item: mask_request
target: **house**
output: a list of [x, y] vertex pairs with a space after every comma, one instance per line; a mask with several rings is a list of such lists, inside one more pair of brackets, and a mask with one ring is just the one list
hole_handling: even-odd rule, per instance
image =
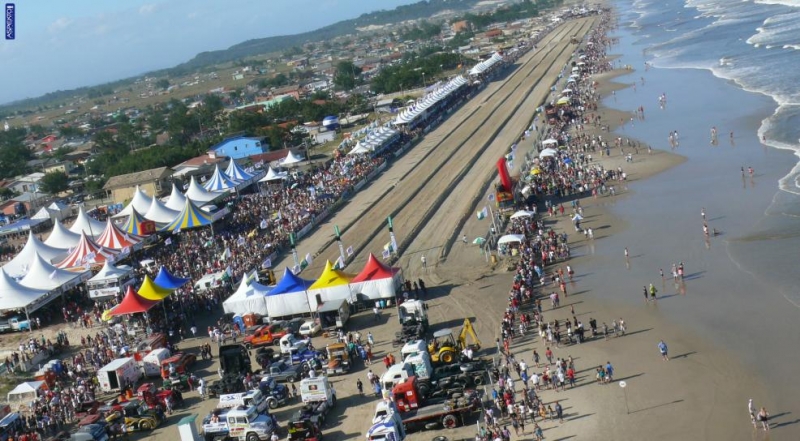
[[336, 138], [336, 131], [323, 130], [325, 131], [320, 131], [314, 134], [314, 139], [317, 144], [323, 144], [332, 141]]
[[44, 176], [44, 173], [40, 172], [36, 172], [25, 176], [15, 179], [13, 183], [8, 186], [9, 188], [18, 193], [33, 193], [38, 192], [39, 184], [41, 180]]
[[58, 172], [63, 173], [68, 175], [71, 173], [75, 166], [73, 162], [68, 160], [62, 161], [54, 161], [44, 165], [43, 168], [46, 173], [51, 173]]
[[233, 159], [239, 159], [262, 153], [269, 150], [268, 144], [260, 137], [252, 137], [238, 136], [236, 137], [226, 138], [216, 145], [211, 147], [209, 151], [210, 156], [219, 157], [229, 157]]
[[215, 165], [219, 164], [222, 169], [223, 167], [223, 163], [228, 159], [223, 156], [212, 156], [211, 151], [209, 153], [187, 160], [179, 164], [174, 167], [175, 172], [173, 176], [184, 178], [188, 176], [199, 175], [210, 175], [213, 171]]
[[160, 167], [153, 169], [111, 177], [106, 183], [103, 188], [110, 193], [110, 197], [117, 203], [123, 203], [131, 199], [137, 186], [149, 196], [155, 196], [171, 189], [169, 179], [173, 172], [169, 167]]

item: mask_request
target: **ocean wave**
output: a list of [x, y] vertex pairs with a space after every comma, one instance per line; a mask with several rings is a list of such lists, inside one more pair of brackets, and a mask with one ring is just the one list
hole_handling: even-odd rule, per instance
[[791, 7], [800, 8], [800, 0], [755, 0], [755, 4], [774, 5], [782, 5]]

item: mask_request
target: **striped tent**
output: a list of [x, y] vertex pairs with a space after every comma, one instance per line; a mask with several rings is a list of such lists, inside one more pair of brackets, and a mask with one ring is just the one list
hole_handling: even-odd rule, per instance
[[235, 161], [236, 160], [231, 159], [227, 168], [225, 171], [226, 175], [235, 180], [242, 182], [252, 179], [255, 176], [243, 170]]
[[179, 214], [180, 210], [173, 210], [166, 207], [161, 201], [156, 198], [153, 198], [150, 206], [146, 213], [143, 216], [147, 219], [163, 225], [172, 222]]
[[76, 268], [88, 266], [95, 264], [101, 264], [107, 261], [113, 261], [119, 250], [115, 250], [101, 246], [88, 237], [86, 233], [81, 233], [81, 238], [79, 242], [76, 246], [66, 258], [55, 265], [58, 268]]
[[199, 208], [190, 200], [188, 198], [180, 214], [170, 223], [161, 229], [161, 231], [172, 231], [195, 228], [213, 224], [213, 217]]
[[143, 239], [139, 236], [131, 235], [123, 231], [112, 222], [110, 218], [107, 221], [106, 228], [96, 241], [98, 245], [112, 249], [121, 250], [127, 247], [132, 247]]
[[221, 171], [218, 164], [215, 166], [215, 170], [211, 178], [202, 186], [207, 190], [213, 192], [226, 192], [237, 187], [238, 182], [231, 179], [228, 175]]
[[210, 192], [201, 187], [197, 182], [194, 176], [192, 176], [188, 185], [188, 189], [185, 193], [185, 197], [195, 203], [206, 204], [220, 197], [222, 195], [219, 193]]
[[142, 228], [142, 223], [147, 221], [139, 212], [132, 208], [131, 214], [121, 228], [122, 231], [130, 235], [145, 236], [146, 234]]

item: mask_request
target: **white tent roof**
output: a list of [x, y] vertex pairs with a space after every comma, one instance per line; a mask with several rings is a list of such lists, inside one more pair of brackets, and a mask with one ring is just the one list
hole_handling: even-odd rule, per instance
[[130, 216], [133, 208], [140, 213], [144, 213], [150, 206], [152, 198], [143, 192], [138, 185], [137, 185], [130, 203], [122, 210], [118, 213], [112, 216], [112, 218], [120, 218]]
[[511, 217], [513, 219], [524, 217], [530, 217], [535, 213], [532, 211], [520, 210], [513, 214]]
[[207, 191], [198, 184], [193, 175], [190, 179], [189, 186], [184, 196], [196, 204], [201, 205], [205, 204], [219, 197], [221, 195], [218, 193], [212, 193]]
[[281, 180], [287, 178], [287, 172], [277, 172], [270, 166], [268, 169], [267, 173], [263, 178], [258, 181], [261, 182], [265, 182], [275, 180]]
[[79, 212], [75, 221], [69, 230], [74, 233], [80, 234], [81, 232], [85, 232], [87, 236], [94, 238], [99, 237], [105, 229], [106, 223], [93, 219], [84, 212], [83, 207], [79, 207]]
[[498, 244], [512, 243], [517, 242], [522, 242], [524, 239], [524, 235], [516, 234], [509, 234], [503, 236], [498, 240]]
[[9, 402], [16, 401], [33, 401], [37, 395], [37, 391], [41, 388], [45, 381], [31, 381], [29, 382], [24, 382], [18, 385], [11, 391], [7, 395], [7, 399]]
[[172, 210], [168, 208], [160, 201], [156, 198], [152, 198], [151, 204], [146, 212], [143, 216], [147, 219], [155, 222], [164, 224], [172, 222], [180, 213], [179, 211]]
[[232, 179], [240, 181], [246, 181], [253, 178], [255, 175], [249, 173], [244, 170], [238, 165], [234, 159], [231, 159], [224, 173]]
[[73, 286], [76, 284], [71, 282], [76, 282], [82, 278], [88, 279], [88, 275], [89, 271], [79, 272], [75, 272], [58, 268], [47, 262], [36, 252], [29, 271], [26, 276], [19, 281], [20, 284], [26, 287], [44, 290], [51, 291], [65, 285], [69, 285]]
[[557, 151], [551, 148], [546, 148], [539, 154], [539, 158], [542, 158], [550, 156], [555, 156], [557, 153]]
[[287, 165], [296, 164], [305, 161], [305, 159], [301, 156], [296, 154], [291, 150], [290, 150], [287, 156], [281, 161], [280, 161], [282, 165]]
[[214, 173], [211, 177], [203, 186], [206, 190], [214, 192], [226, 192], [236, 188], [238, 182], [232, 179], [219, 168], [219, 164], [216, 164]]
[[61, 218], [59, 212], [52, 212], [49, 208], [45, 207], [41, 207], [39, 211], [30, 218], [33, 219], [50, 219], [54, 221]]
[[[11, 260], [2, 267], [4, 271], [13, 276], [24, 276], [29, 271], [35, 255], [37, 253], [43, 257], [47, 261], [59, 260], [68, 254], [64, 249], [56, 248], [46, 245], [33, 235], [33, 233], [29, 233], [28, 239], [22, 250]], [[0, 307], [2, 307], [2, 298], [0, 298]]]
[[271, 289], [252, 280], [248, 286], [247, 282], [248, 278], [244, 276], [236, 292], [223, 302], [223, 309], [225, 313], [241, 314], [256, 313], [264, 316], [268, 315], [265, 296]]
[[80, 240], [80, 234], [74, 233], [68, 230], [62, 223], [55, 219], [53, 228], [50, 234], [44, 243], [52, 247], [66, 250], [75, 246]]
[[131, 272], [132, 268], [128, 266], [121, 266], [117, 267], [107, 261], [106, 261], [100, 271], [89, 280], [92, 281], [100, 281], [118, 278], [127, 274]]
[[165, 207], [171, 210], [181, 211], [185, 205], [186, 201], [186, 197], [180, 192], [173, 181], [171, 193], [168, 199], [165, 204]]
[[24, 286], [9, 276], [4, 268], [0, 268], [0, 310], [12, 310], [23, 309], [35, 303], [41, 298], [48, 294], [50, 290], [43, 290]]

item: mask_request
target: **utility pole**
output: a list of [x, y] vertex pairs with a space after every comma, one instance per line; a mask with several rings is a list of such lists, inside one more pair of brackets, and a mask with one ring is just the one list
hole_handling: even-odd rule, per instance
[[299, 268], [299, 264], [298, 253], [296, 247], [295, 233], [291, 232], [293, 233], [289, 233], [289, 237], [290, 243], [292, 250], [292, 254], [294, 262], [294, 266], [293, 271], [295, 268]]
[[[342, 243], [340, 231], [338, 225], [334, 225], [334, 229], [337, 242], [340, 253], [340, 256], [342, 260], [343, 266], [346, 261], [345, 255], [345, 251]], [[340, 268], [341, 271], [344, 268]]]
[[395, 234], [393, 230], [393, 222], [391, 216], [387, 217], [391, 244], [392, 250], [393, 253], [398, 254], [398, 248]]

